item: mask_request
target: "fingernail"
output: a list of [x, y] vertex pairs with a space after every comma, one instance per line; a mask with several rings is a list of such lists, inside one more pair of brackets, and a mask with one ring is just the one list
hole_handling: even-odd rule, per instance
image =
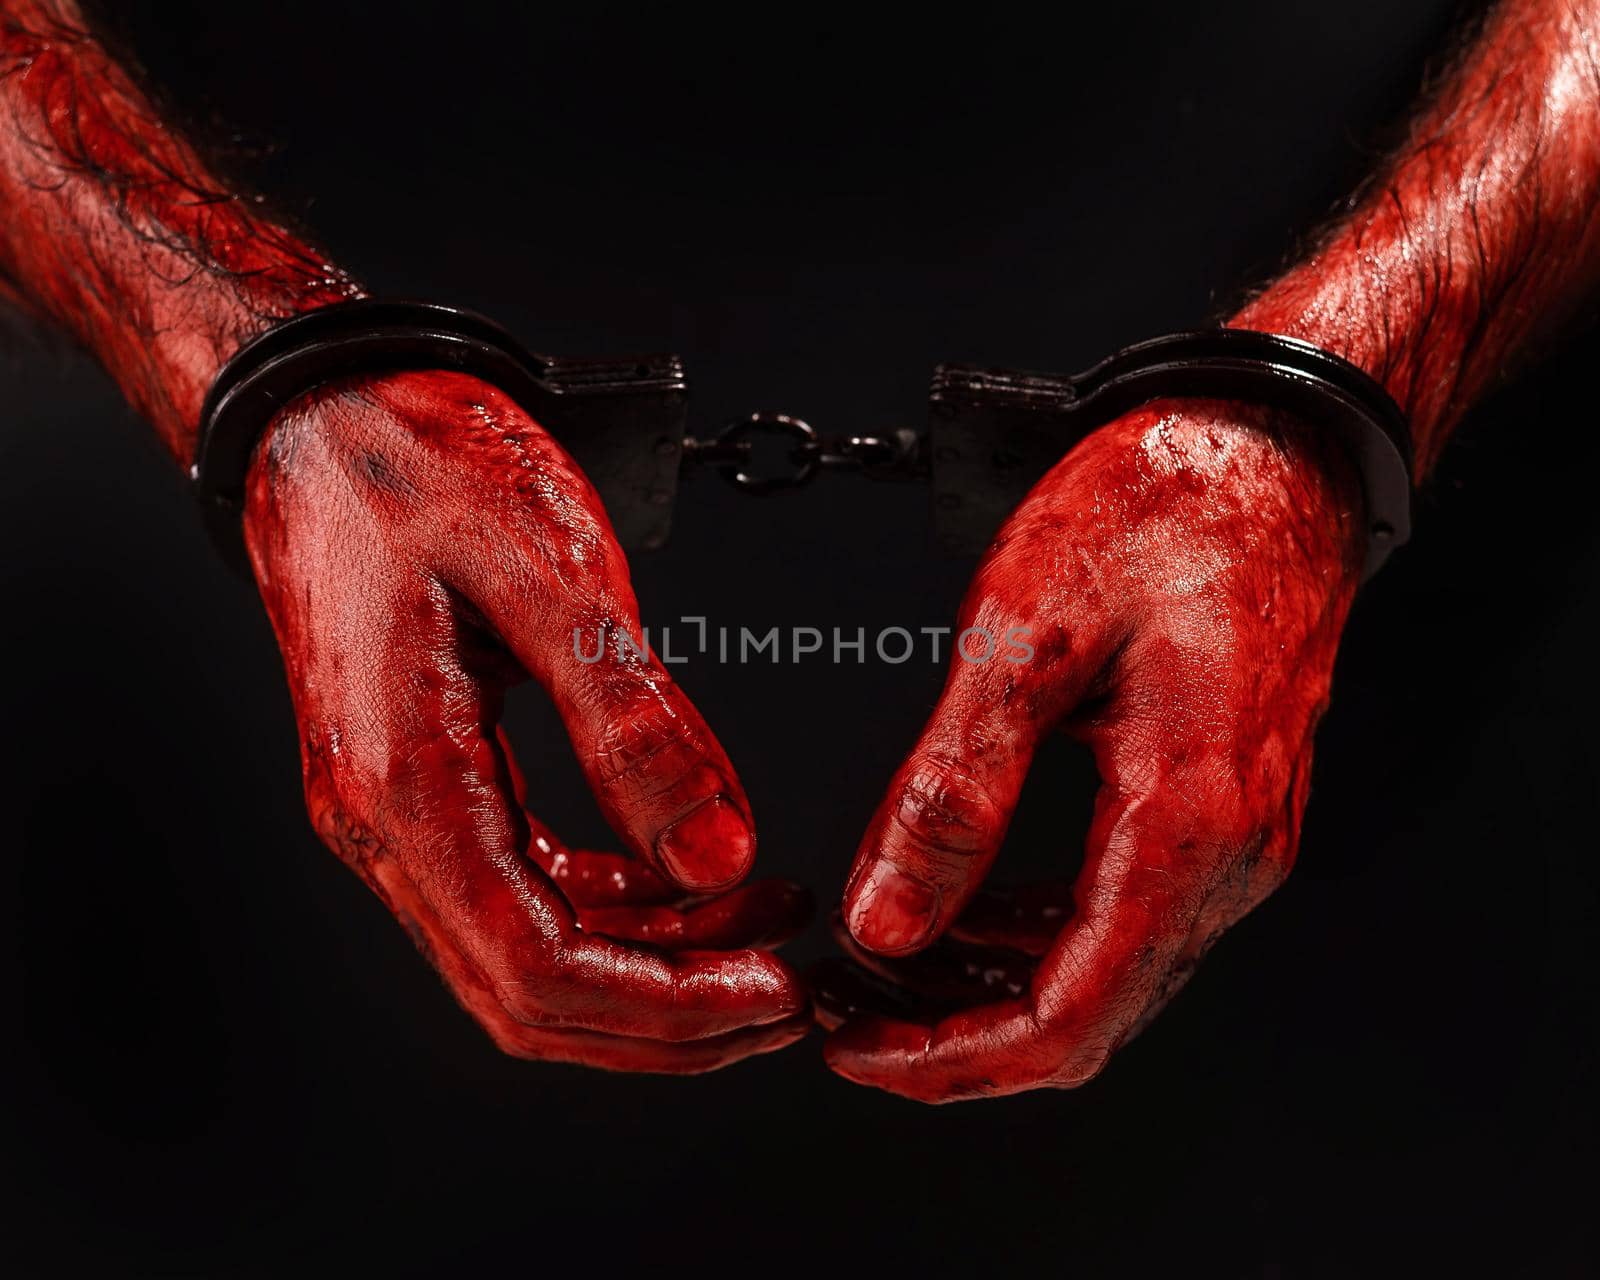
[[880, 866], [869, 873], [855, 893], [848, 917], [849, 930], [858, 942], [876, 952], [894, 954], [915, 950], [928, 939], [936, 922], [940, 901], [938, 891], [890, 867]]
[[660, 832], [655, 841], [656, 855], [670, 877], [685, 888], [708, 891], [724, 887], [739, 879], [748, 869], [754, 857], [755, 837], [744, 817], [728, 798], [719, 794], [710, 798]]

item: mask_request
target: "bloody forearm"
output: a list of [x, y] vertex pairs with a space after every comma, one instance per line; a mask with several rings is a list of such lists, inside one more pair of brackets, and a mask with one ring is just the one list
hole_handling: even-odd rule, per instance
[[1600, 192], [1600, 0], [1506, 0], [1488, 15], [1481, 33], [1414, 123], [1402, 148], [1309, 256], [1241, 310], [1230, 323], [1298, 336], [1343, 355], [1383, 382], [1412, 420], [1419, 475], [1430, 469], [1460, 416], [1537, 339], [1570, 313], [1592, 288], [1600, 271], [1596, 205]]
[[164, 123], [140, 88], [88, 30], [73, 0], [0, 0], [0, 288], [66, 327], [104, 363], [134, 406], [155, 425], [167, 447], [185, 464], [190, 460], [201, 402], [221, 363], [272, 320], [360, 293], [351, 279], [215, 177], [188, 143]]

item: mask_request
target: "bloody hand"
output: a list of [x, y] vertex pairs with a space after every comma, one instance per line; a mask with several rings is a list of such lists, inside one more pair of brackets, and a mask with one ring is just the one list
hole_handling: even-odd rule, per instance
[[[592, 488], [564, 452], [503, 393], [460, 374], [412, 373], [345, 384], [304, 397], [279, 418], [250, 474], [245, 529], [252, 560], [285, 660], [300, 732], [308, 807], [318, 832], [402, 920], [464, 1004], [508, 1053], [623, 1069], [694, 1072], [782, 1046], [804, 1034], [806, 997], [794, 973], [764, 950], [793, 934], [809, 912], [804, 890], [772, 881], [729, 890], [749, 869], [756, 847], [746, 798], [718, 742], [657, 661], [639, 655], [640, 626], [626, 565]], [[596, 797], [629, 853], [569, 852], [522, 809], [523, 785], [496, 726], [506, 686], [530, 674], [552, 694]], [[580, 661], [573, 636], [604, 630], [608, 641], [597, 662]]]
[[[800, 1035], [802, 997], [789, 970], [749, 944], [781, 938], [803, 907], [793, 887], [759, 886], [685, 904], [677, 893], [722, 891], [747, 868], [754, 847], [744, 798], [719, 747], [660, 667], [621, 644], [638, 625], [624, 565], [590, 487], [540, 429], [490, 388], [456, 375], [410, 374], [350, 383], [304, 399], [277, 422], [250, 478], [246, 541], [287, 662], [317, 827], [404, 919], [471, 1009], [513, 1053], [677, 1071], [713, 1065]], [[1051, 473], [1009, 522], [967, 599], [967, 619], [1035, 629], [1031, 664], [955, 664], [943, 701], [866, 837], [845, 905], [863, 959], [963, 1004], [994, 990], [1009, 998], [928, 1027], [855, 1017], [833, 1034], [828, 1057], [845, 1074], [932, 1100], [1083, 1080], [1167, 997], [1214, 935], [1271, 887], [1292, 860], [1315, 722], [1359, 561], [1359, 499], [1349, 467], [1295, 427], [1239, 406], [1188, 402], [1149, 407], [1098, 432]], [[1236, 315], [1234, 323], [1322, 344], [1379, 378], [1411, 418], [1423, 472], [1467, 406], [1589, 293], [1600, 272], [1600, 0], [1503, 0], [1378, 179], [1303, 261]], [[105, 365], [181, 463], [191, 458], [199, 406], [223, 361], [276, 320], [362, 293], [357, 283], [214, 176], [86, 27], [73, 0], [0, 0], [0, 291], [69, 328]], [[1076, 893], [976, 894], [1039, 736], [1058, 723], [1093, 746], [1105, 783]], [[521, 813], [512, 764], [494, 729], [505, 684], [526, 673], [549, 689], [627, 855], [568, 853]], [[573, 628], [609, 627], [610, 644], [593, 666], [572, 654]], [[919, 955], [942, 932], [970, 951]]]
[[[1177, 989], [1215, 937], [1270, 892], [1292, 865], [1309, 779], [1312, 731], [1326, 701], [1336, 643], [1361, 570], [1360, 484], [1343, 457], [1260, 411], [1217, 402], [1170, 401], [1146, 407], [1093, 434], [1039, 484], [1004, 526], [973, 580], [958, 625], [998, 635], [1026, 626], [1034, 652], [1029, 662], [952, 660], [946, 688], [920, 740], [895, 776], [859, 850], [843, 902], [858, 961], [940, 1003], [970, 1005], [996, 987], [1005, 998], [956, 1011], [932, 1025], [867, 1015], [852, 1018], [827, 1041], [827, 1061], [845, 1077], [930, 1101], [1079, 1083]], [[1103, 780], [1075, 892], [986, 896], [969, 909], [1001, 843], [1038, 743], [1058, 727], [1089, 744]], [[855, 1010], [837, 969], [820, 986], [836, 1017]], [[958, 940], [916, 955], [947, 930]]]
[[[929, 1102], [1083, 1082], [1174, 993], [1218, 934], [1267, 894], [1292, 864], [1308, 787], [1312, 739], [1360, 561], [1360, 493], [1347, 460], [1291, 423], [1239, 405], [1169, 401], [1134, 413], [1094, 434], [1042, 480], [1004, 527], [969, 590], [961, 626], [1034, 627], [1036, 652], [1030, 664], [954, 662], [941, 703], [869, 827], [844, 896], [847, 947], [861, 967], [824, 969], [817, 999], [834, 1031], [825, 1053], [842, 1075]], [[1303, 338], [1345, 357], [1382, 382], [1411, 419], [1420, 471], [1429, 469], [1465, 409], [1589, 295], [1600, 273], [1600, 4], [1593, 0], [1505, 0], [1414, 122], [1407, 143], [1307, 258], [1245, 306], [1232, 323]], [[997, 850], [1039, 737], [1059, 725], [1091, 746], [1103, 781], [1077, 886], [973, 897]], [[907, 991], [920, 1018], [873, 1016], [887, 995], [905, 1008]]]
[[[634, 1070], [700, 1071], [787, 1043], [805, 1032], [804, 995], [792, 971], [764, 951], [796, 929], [808, 910], [802, 890], [773, 882], [729, 891], [755, 853], [747, 803], [721, 747], [659, 665], [624, 646], [641, 633], [625, 563], [590, 485], [545, 433], [496, 390], [455, 374], [416, 374], [355, 381], [302, 398], [277, 420], [252, 468], [245, 537], [285, 661], [299, 723], [307, 796], [316, 829], [390, 905], [476, 1017], [510, 1053]], [[192, 457], [200, 405], [223, 360], [278, 319], [362, 294], [358, 284], [214, 175], [86, 26], [73, 0], [0, 0], [0, 289], [70, 328], [104, 363], [183, 465]], [[495, 727], [505, 686], [532, 673], [554, 696], [595, 793], [628, 853], [568, 852], [522, 811], [514, 767]], [[574, 657], [573, 629], [610, 625], [608, 648], [592, 665]]]

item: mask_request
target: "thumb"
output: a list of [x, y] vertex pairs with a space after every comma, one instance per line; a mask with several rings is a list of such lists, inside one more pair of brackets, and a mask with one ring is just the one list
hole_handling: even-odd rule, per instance
[[516, 660], [550, 693], [600, 809], [629, 850], [674, 884], [691, 892], [713, 892], [730, 886], [749, 872], [757, 841], [746, 797], [727, 755], [693, 704], [648, 648], [629, 581], [626, 561], [597, 510], [581, 562], [557, 571], [528, 535], [503, 541], [494, 560], [458, 568], [453, 578]]
[[991, 652], [987, 661], [975, 661], [957, 647], [944, 691], [919, 741], [896, 773], [860, 845], [844, 895], [843, 916], [854, 939], [868, 950], [890, 955], [911, 953], [927, 945], [951, 924], [983, 880], [1004, 839], [1037, 745], [1077, 694], [1073, 673], [1085, 664], [1065, 658], [1066, 644], [1041, 645], [1030, 662], [1015, 662]]

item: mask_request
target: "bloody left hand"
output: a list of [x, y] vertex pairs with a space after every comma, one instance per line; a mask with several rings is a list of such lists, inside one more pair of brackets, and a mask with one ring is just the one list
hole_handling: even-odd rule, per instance
[[[402, 921], [461, 1002], [508, 1054], [665, 1074], [704, 1071], [795, 1042], [811, 1025], [799, 976], [767, 950], [799, 930], [808, 912], [802, 888], [774, 880], [736, 886], [754, 860], [755, 837], [746, 796], [722, 747], [655, 655], [646, 655], [627, 564], [591, 485], [557, 443], [501, 391], [460, 374], [438, 370], [350, 379], [298, 398], [273, 423], [250, 470], [244, 532], [263, 600], [280, 643], [300, 733], [307, 805], [318, 832]], [[568, 852], [524, 809], [525, 789], [498, 724], [507, 687], [531, 676], [551, 693], [597, 801], [627, 852]]]
[[[920, 740], [893, 779], [859, 849], [844, 897], [843, 918], [859, 968], [834, 965], [819, 974], [817, 998], [835, 1029], [825, 1046], [829, 1066], [851, 1080], [935, 1103], [1083, 1083], [1173, 995], [1217, 936], [1270, 893], [1292, 866], [1308, 787], [1313, 729], [1326, 703], [1338, 638], [1359, 577], [1363, 548], [1360, 479], [1336, 447], [1263, 410], [1210, 401], [1164, 401], [1101, 428], [1055, 467], [1014, 512], [980, 566], [958, 624], [1003, 636], [1013, 627], [1031, 627], [1032, 660], [971, 662], [953, 654], [946, 688]], [[1070, 891], [978, 892], [1002, 841], [1037, 744], [1057, 726], [1090, 745], [1102, 780], [1080, 875]], [[929, 1016], [883, 1016], [883, 979], [902, 987]]]

